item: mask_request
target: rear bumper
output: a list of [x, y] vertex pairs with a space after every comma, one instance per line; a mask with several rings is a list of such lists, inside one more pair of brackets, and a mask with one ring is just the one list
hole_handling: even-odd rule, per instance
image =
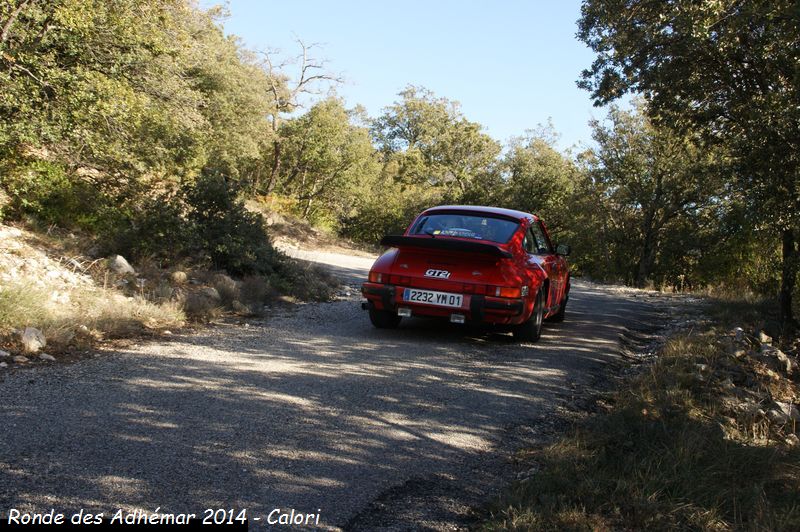
[[452, 313], [464, 314], [467, 320], [473, 322], [499, 324], [517, 324], [525, 321], [526, 302], [524, 299], [506, 298], [472, 294], [463, 294], [464, 300], [462, 307], [457, 308], [407, 302], [403, 300], [403, 291], [405, 287], [367, 282], [362, 285], [362, 294], [367, 300], [363, 308], [389, 311], [395, 313], [400, 306], [410, 308], [413, 316], [432, 317], [449, 317]]

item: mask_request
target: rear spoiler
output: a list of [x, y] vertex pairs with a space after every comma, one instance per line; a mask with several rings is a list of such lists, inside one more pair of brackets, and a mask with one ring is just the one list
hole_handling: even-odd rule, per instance
[[398, 235], [387, 235], [381, 240], [380, 244], [389, 247], [412, 247], [441, 250], [485, 254], [501, 258], [511, 258], [512, 254], [508, 251], [502, 249], [495, 245], [485, 243], [464, 241], [438, 237], [414, 237]]

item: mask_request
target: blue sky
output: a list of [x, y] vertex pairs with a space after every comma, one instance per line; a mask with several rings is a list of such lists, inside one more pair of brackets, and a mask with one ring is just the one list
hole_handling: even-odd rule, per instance
[[[605, 116], [605, 110], [593, 108], [588, 92], [578, 89], [575, 82], [594, 57], [590, 50], [575, 38], [580, 10], [580, 0], [535, 1], [509, 0], [487, 1], [461, 0], [404, 0], [400, 2], [342, 0], [338, 1], [304, 0], [232, 0], [226, 4], [231, 16], [224, 21], [225, 31], [240, 36], [248, 49], [280, 49], [287, 57], [297, 53], [296, 37], [308, 43], [321, 43], [316, 55], [328, 60], [327, 69], [346, 78], [336, 91], [349, 105], [362, 104], [373, 117], [397, 99], [397, 93], [409, 84], [424, 86], [440, 96], [459, 101], [466, 117], [483, 125], [487, 133], [501, 141], [547, 122], [550, 117], [561, 136], [560, 147], [592, 144], [588, 120]], [[207, 7], [225, 2], [201, 0], [201, 6]]]

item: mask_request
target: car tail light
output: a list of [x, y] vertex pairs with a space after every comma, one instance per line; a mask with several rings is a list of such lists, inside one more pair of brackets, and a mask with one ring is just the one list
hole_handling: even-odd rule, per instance
[[496, 287], [495, 294], [493, 294], [497, 297], [516, 298], [522, 297], [522, 292], [521, 288], [517, 287]]
[[369, 274], [369, 281], [371, 282], [378, 283], [382, 283], [382, 274], [377, 272], [372, 272], [372, 270]]

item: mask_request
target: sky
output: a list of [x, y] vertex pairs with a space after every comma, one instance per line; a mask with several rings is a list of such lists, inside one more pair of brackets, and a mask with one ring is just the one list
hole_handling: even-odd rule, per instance
[[582, 70], [590, 66], [594, 54], [575, 37], [581, 0], [481, 0], [403, 0], [399, 2], [350, 0], [231, 0], [227, 2], [201, 0], [201, 7], [225, 4], [230, 15], [223, 22], [226, 33], [238, 35], [246, 47], [255, 50], [279, 49], [286, 58], [299, 54], [298, 38], [307, 43], [320, 43], [313, 56], [327, 60], [326, 70], [345, 78], [336, 91], [350, 107], [360, 104], [374, 117], [398, 99], [397, 93], [409, 84], [425, 87], [439, 96], [460, 102], [463, 114], [470, 120], [482, 124], [485, 132], [502, 142], [552, 120], [562, 148], [592, 145], [588, 120], [605, 116], [606, 110], [593, 107], [588, 92], [575, 86]]

